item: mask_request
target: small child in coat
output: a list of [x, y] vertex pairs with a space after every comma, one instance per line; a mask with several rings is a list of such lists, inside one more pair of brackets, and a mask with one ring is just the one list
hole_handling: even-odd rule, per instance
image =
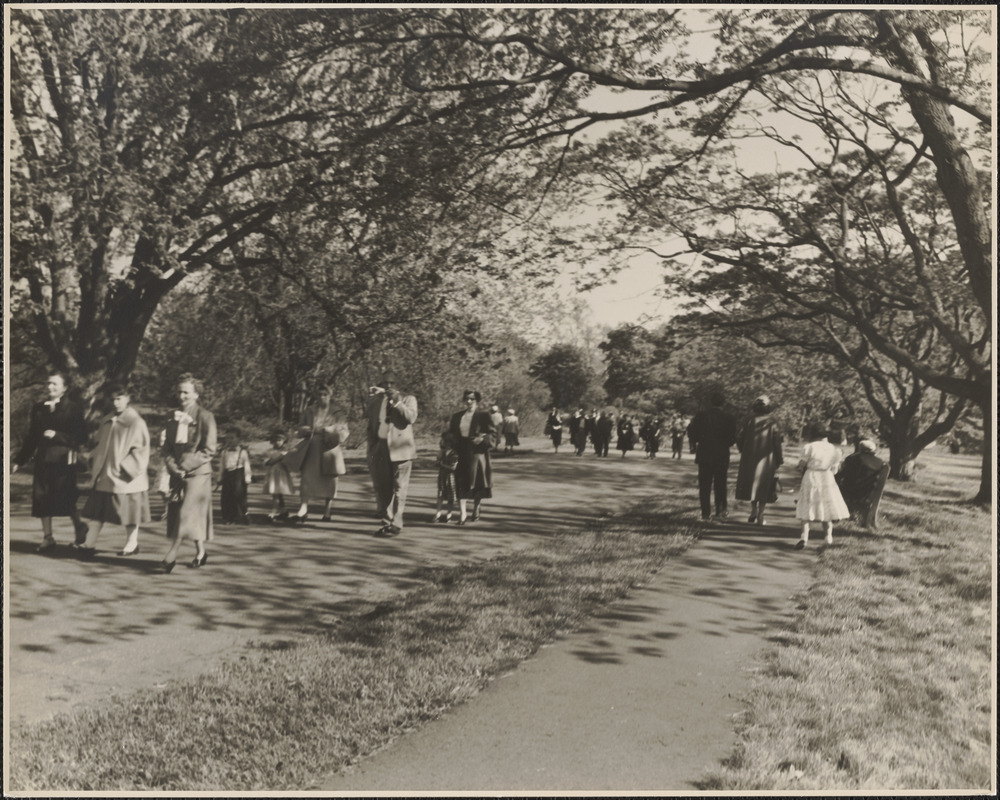
[[[459, 459], [454, 436], [450, 430], [445, 430], [442, 434], [439, 444], [437, 491], [437, 503], [436, 512], [432, 520], [433, 523], [450, 522], [456, 497], [455, 484], [455, 473]], [[443, 514], [442, 508], [447, 502], [447, 513]]]
[[275, 431], [270, 440], [271, 448], [265, 455], [266, 472], [263, 491], [272, 496], [272, 510], [268, 517], [271, 521], [284, 520], [289, 517], [284, 503], [284, 495], [294, 495], [291, 473], [288, 467], [282, 460], [288, 455], [287, 436], [283, 431]]
[[802, 525], [800, 538], [795, 549], [805, 548], [809, 538], [811, 521], [822, 521], [826, 544], [833, 544], [833, 521], [849, 518], [850, 514], [835, 479], [835, 474], [841, 459], [841, 450], [827, 440], [827, 432], [822, 425], [812, 424], [806, 428], [805, 435], [807, 440], [797, 467], [802, 474], [802, 480], [796, 514]]
[[238, 441], [238, 437], [233, 431], [226, 435], [224, 447], [220, 453], [219, 485], [221, 486], [221, 515], [223, 524], [232, 524], [238, 522], [249, 524], [247, 501], [247, 488], [252, 480], [252, 473], [248, 450]]

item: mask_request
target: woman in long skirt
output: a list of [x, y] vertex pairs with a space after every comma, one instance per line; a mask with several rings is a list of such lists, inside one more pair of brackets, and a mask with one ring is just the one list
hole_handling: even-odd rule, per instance
[[741, 454], [735, 491], [735, 499], [751, 501], [751, 510], [748, 522], [764, 525], [764, 509], [767, 503], [776, 501], [776, 487], [775, 478], [778, 467], [783, 463], [782, 438], [771, 415], [773, 409], [770, 399], [766, 395], [756, 398], [752, 407], [753, 416], [745, 424], [736, 442]]
[[338, 477], [346, 472], [342, 447], [349, 434], [348, 426], [337, 415], [331, 405], [332, 389], [325, 386], [319, 389], [315, 403], [303, 411], [299, 432], [304, 437], [294, 450], [302, 456], [300, 471], [300, 506], [298, 512], [292, 516], [292, 521], [303, 522], [307, 519], [309, 499], [319, 498], [324, 501], [323, 521], [330, 521], [333, 503], [337, 495]]
[[178, 379], [177, 389], [180, 408], [176, 410], [167, 424], [164, 448], [164, 458], [170, 477], [170, 492], [167, 516], [167, 536], [173, 541], [161, 564], [162, 571], [169, 574], [174, 567], [179, 549], [184, 539], [192, 539], [196, 548], [196, 555], [190, 566], [194, 568], [204, 566], [207, 560], [206, 542], [214, 538], [212, 515], [212, 461], [217, 449], [217, 430], [214, 415], [197, 403], [203, 390], [201, 382], [188, 373]]
[[481, 513], [481, 500], [492, 497], [492, 472], [490, 452], [498, 434], [488, 411], [477, 409], [482, 395], [476, 390], [466, 390], [463, 396], [465, 410], [457, 412], [451, 417], [449, 430], [454, 438], [459, 462], [455, 472], [455, 487], [458, 498], [460, 515], [457, 524], [465, 524], [468, 518], [467, 501], [473, 499], [472, 521], [479, 520]]
[[28, 433], [13, 463], [13, 472], [33, 459], [32, 507], [30, 515], [40, 519], [44, 538], [37, 548], [38, 553], [48, 551], [56, 545], [52, 524], [53, 517], [69, 516], [74, 525], [75, 545], [84, 544], [88, 529], [77, 509], [78, 490], [76, 461], [79, 448], [85, 443], [86, 433], [84, 417], [81, 407], [67, 397], [68, 384], [64, 374], [56, 372], [49, 375], [46, 386], [47, 399], [32, 406]]

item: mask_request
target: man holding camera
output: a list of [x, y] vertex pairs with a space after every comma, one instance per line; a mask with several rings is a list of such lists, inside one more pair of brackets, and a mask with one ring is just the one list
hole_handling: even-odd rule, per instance
[[412, 425], [417, 418], [417, 400], [411, 395], [402, 394], [396, 386], [396, 377], [392, 372], [385, 372], [380, 386], [376, 389], [369, 400], [367, 433], [368, 463], [381, 524], [376, 536], [386, 538], [398, 535], [402, 532], [404, 511], [412, 464], [417, 452]]

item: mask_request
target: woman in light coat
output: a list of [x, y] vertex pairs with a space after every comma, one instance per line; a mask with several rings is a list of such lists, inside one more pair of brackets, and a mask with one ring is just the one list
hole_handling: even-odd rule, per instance
[[139, 525], [151, 520], [148, 498], [149, 481], [150, 437], [146, 423], [136, 410], [130, 406], [130, 396], [125, 387], [115, 384], [106, 390], [115, 410], [102, 419], [97, 436], [97, 444], [91, 455], [91, 472], [94, 482], [92, 490], [83, 510], [83, 516], [95, 520], [80, 551], [82, 558], [92, 557], [96, 551], [96, 542], [105, 523], [124, 525], [127, 537], [125, 544], [117, 555], [130, 556], [139, 551], [138, 538]]

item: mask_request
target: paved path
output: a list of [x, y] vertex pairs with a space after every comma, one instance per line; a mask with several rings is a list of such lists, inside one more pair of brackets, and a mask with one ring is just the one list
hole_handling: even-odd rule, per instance
[[[96, 704], [112, 694], [160, 685], [210, 670], [252, 640], [292, 637], [324, 624], [346, 600], [383, 598], [422, 584], [426, 568], [483, 558], [530, 545], [539, 537], [577, 526], [634, 498], [663, 490], [688, 501], [696, 518], [694, 461], [646, 460], [635, 452], [626, 459], [552, 454], [541, 440], [528, 441], [537, 450], [495, 461], [497, 496], [478, 525], [463, 527], [425, 524], [433, 507], [434, 473], [428, 459], [420, 461], [412, 479], [406, 531], [394, 540], [375, 540], [370, 491], [359, 455], [349, 459], [334, 522], [293, 528], [264, 525], [220, 527], [205, 569], [191, 571], [180, 563], [170, 576], [149, 573], [166, 548], [162, 522], [142, 534], [140, 557], [116, 558], [121, 533], [107, 528], [94, 562], [80, 563], [65, 546], [49, 557], [33, 553], [40, 535], [20, 492], [15, 490], [8, 530], [5, 710], [11, 718], [38, 721], [60, 711]], [[807, 581], [811, 558], [790, 548], [796, 538], [787, 495], [765, 529], [736, 522], [709, 528], [682, 558], [672, 561], [650, 585], [593, 620], [586, 629], [562, 639], [464, 705], [321, 786], [327, 792], [387, 791], [685, 790], [732, 750], [733, 722], [755, 653], [766, 643], [765, 635], [789, 610], [789, 597]], [[266, 499], [253, 493], [252, 509], [260, 519]], [[68, 523], [59, 537], [70, 539]]]
[[731, 753], [735, 741], [734, 715], [740, 713], [755, 655], [766, 643], [766, 636], [793, 610], [789, 598], [807, 583], [812, 558], [792, 549], [796, 535], [787, 497], [767, 527], [730, 523], [710, 527], [683, 557], [669, 563], [650, 585], [593, 620], [586, 629], [567, 636], [444, 717], [404, 737], [347, 773], [322, 782], [323, 792], [514, 792], [691, 791], [701, 777]]

